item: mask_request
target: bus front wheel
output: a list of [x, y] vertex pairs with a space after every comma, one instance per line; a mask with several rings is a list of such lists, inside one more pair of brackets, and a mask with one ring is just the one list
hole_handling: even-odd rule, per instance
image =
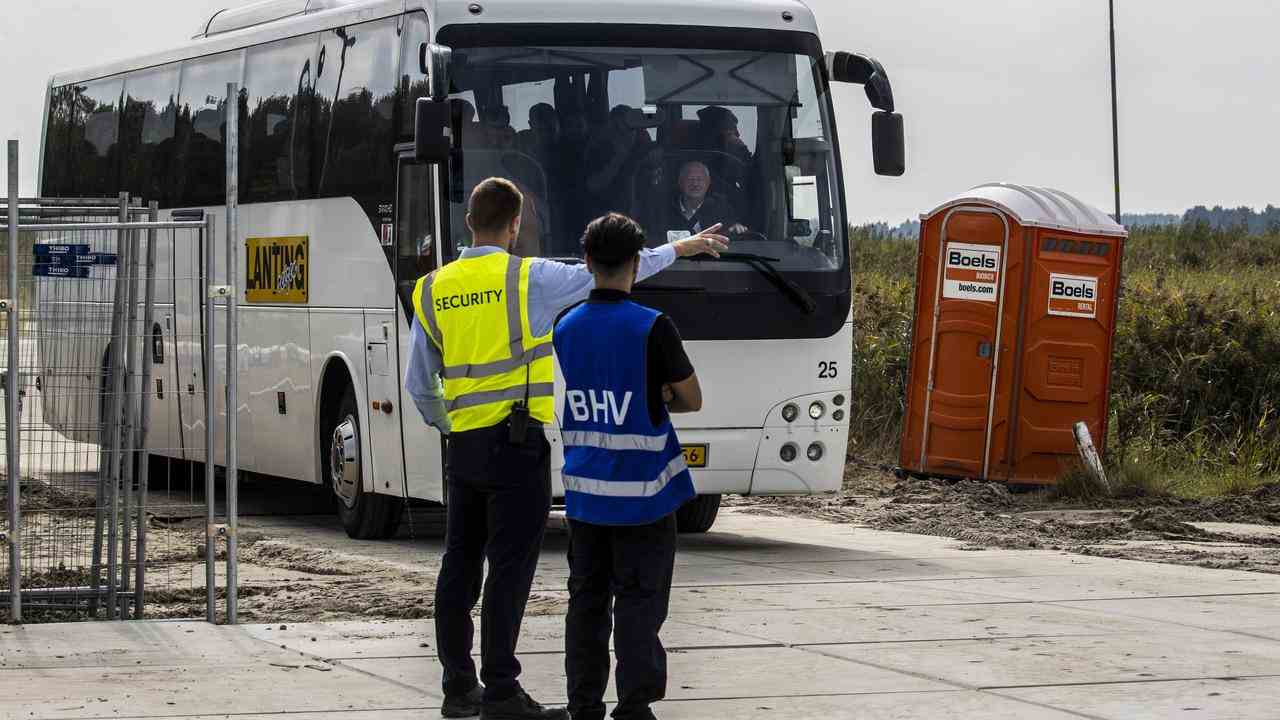
[[705, 533], [711, 529], [717, 517], [722, 495], [715, 495], [700, 495], [685, 504], [677, 510], [677, 528], [679, 533]]
[[321, 436], [323, 441], [322, 458], [327, 482], [334, 494], [338, 515], [349, 537], [356, 539], [385, 539], [395, 536], [403, 508], [403, 502], [400, 498], [366, 492], [363, 488], [363, 464], [361, 430], [354, 392], [351, 387], [347, 385], [340, 400], [328, 415]]

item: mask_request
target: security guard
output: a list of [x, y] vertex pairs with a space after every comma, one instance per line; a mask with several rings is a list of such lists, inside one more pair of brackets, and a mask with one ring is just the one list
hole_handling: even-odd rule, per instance
[[666, 655], [658, 633], [667, 616], [676, 545], [675, 511], [696, 494], [668, 413], [697, 411], [702, 407], [701, 388], [673, 323], [666, 315], [630, 301], [628, 294], [635, 279], [646, 237], [637, 222], [613, 213], [590, 224], [584, 239], [587, 263], [597, 281], [588, 301], [566, 313], [556, 325], [554, 344], [565, 378], [566, 396], [562, 427], [565, 446], [566, 513], [570, 527], [570, 594], [566, 638], [566, 665], [569, 705], [574, 720], [605, 720], [603, 698], [609, 675], [609, 638], [611, 623], [615, 634], [618, 704], [613, 713], [614, 720], [653, 720], [650, 704], [665, 697]]
[[[589, 294], [594, 281], [586, 267], [539, 259], [522, 259], [508, 254], [519, 236], [523, 197], [512, 182], [492, 177], [477, 185], [470, 196], [466, 221], [474, 242], [457, 260], [420, 279], [414, 291], [415, 318], [405, 383], [425, 421], [448, 436], [446, 546], [435, 594], [435, 627], [445, 695], [442, 716], [494, 719], [568, 718], [564, 710], [543, 708], [521, 689], [515, 649], [550, 507], [550, 449], [541, 426], [554, 422], [552, 329], [557, 314]], [[678, 257], [706, 253], [717, 255], [728, 243], [715, 229], [641, 254], [638, 275], [642, 279], [670, 266]], [[481, 594], [483, 580], [481, 679], [471, 657], [474, 628], [470, 614]], [[486, 559], [489, 567], [488, 579], [482, 577]]]

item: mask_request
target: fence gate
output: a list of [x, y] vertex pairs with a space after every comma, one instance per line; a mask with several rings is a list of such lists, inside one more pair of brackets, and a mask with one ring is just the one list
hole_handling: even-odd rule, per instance
[[[215, 620], [217, 556], [226, 552], [228, 587], [234, 589], [236, 552], [219, 550], [220, 536], [234, 537], [234, 515], [221, 522], [215, 512], [215, 468], [235, 466], [235, 434], [224, 427], [236, 416], [234, 340], [215, 345], [215, 330], [236, 328], [234, 292], [214, 282], [215, 217], [198, 211], [161, 221], [157, 205], [121, 193], [117, 198], [18, 198], [18, 143], [8, 142], [8, 202], [3, 211], [5, 275], [0, 283], [0, 365], [4, 372], [3, 456], [0, 495], [5, 512], [0, 524], [0, 605], [12, 622], [143, 618], [148, 598], [165, 600], [166, 614]], [[189, 416], [177, 417], [171, 411], [180, 392]], [[235, 592], [228, 591], [227, 620], [235, 621]], [[201, 380], [178, 386], [178, 362], [187, 377]], [[227, 352], [221, 373], [217, 372], [215, 349]], [[234, 494], [234, 471], [228, 473], [228, 492]]]

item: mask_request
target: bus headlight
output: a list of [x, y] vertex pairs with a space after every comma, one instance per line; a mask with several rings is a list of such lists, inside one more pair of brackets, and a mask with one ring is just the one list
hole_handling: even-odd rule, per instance
[[844, 410], [835, 410], [832, 414], [832, 419], [837, 422], [843, 421], [844, 417]]
[[822, 459], [824, 453], [824, 449], [821, 443], [815, 442], [808, 446], [807, 451], [807, 456], [810, 461], [816, 462]]
[[814, 401], [809, 407], [809, 415], [811, 419], [818, 420], [822, 418], [825, 413], [825, 405], [819, 401]]
[[780, 450], [780, 458], [785, 462], [792, 462], [796, 458], [798, 450], [797, 446], [793, 443], [787, 443], [782, 446]]
[[839, 407], [844, 404], [845, 398], [842, 394], [839, 394], [834, 397], [833, 402], [835, 406]]
[[789, 423], [795, 421], [798, 416], [799, 409], [795, 404], [789, 403], [782, 408], [781, 414], [784, 420]]

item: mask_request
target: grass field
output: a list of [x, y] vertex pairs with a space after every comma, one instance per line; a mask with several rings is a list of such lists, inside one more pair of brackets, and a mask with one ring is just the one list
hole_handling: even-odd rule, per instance
[[[1107, 461], [1126, 492], [1196, 497], [1247, 492], [1280, 476], [1280, 427], [1276, 422], [1280, 385], [1280, 233], [1256, 235], [1199, 226], [1135, 230], [1128, 243], [1115, 351]], [[856, 228], [853, 236], [855, 303], [853, 454], [890, 462], [896, 460], [909, 349], [917, 244]]]

